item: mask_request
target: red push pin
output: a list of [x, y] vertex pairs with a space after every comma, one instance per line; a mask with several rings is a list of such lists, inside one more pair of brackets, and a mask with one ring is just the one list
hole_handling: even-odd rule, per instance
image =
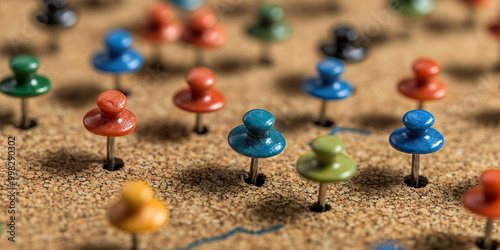
[[468, 16], [465, 22], [464, 21], [464, 26], [467, 28], [472, 28], [476, 26], [477, 22], [477, 11], [478, 9], [488, 7], [492, 1], [493, 0], [458, 0], [465, 4], [468, 8]]
[[463, 197], [463, 206], [472, 212], [487, 218], [485, 234], [485, 237], [480, 247], [483, 249], [492, 249], [493, 245], [493, 241], [491, 237], [493, 226], [493, 219], [500, 219], [500, 169], [492, 169], [484, 172], [483, 173], [480, 178], [480, 185], [467, 191]]
[[214, 88], [215, 80], [215, 75], [209, 70], [205, 68], [194, 68], [187, 73], [186, 78], [189, 88], [182, 89], [175, 94], [174, 99], [174, 103], [181, 109], [191, 112], [196, 113], [196, 122], [194, 131], [198, 134], [204, 134], [208, 131], [207, 128], [202, 126], [201, 119], [201, 114], [216, 111], [224, 107], [225, 103], [225, 99], [223, 94]]
[[405, 96], [419, 101], [418, 109], [423, 109], [423, 101], [437, 100], [445, 97], [447, 93], [447, 88], [445, 84], [435, 77], [439, 74], [440, 70], [439, 64], [432, 59], [426, 58], [421, 58], [416, 61], [413, 65], [413, 70], [415, 73], [415, 77], [406, 79], [402, 81], [398, 84], [398, 91]]
[[144, 26], [140, 28], [140, 32], [143, 37], [147, 40], [153, 44], [153, 56], [152, 56], [154, 64], [161, 64], [161, 57], [160, 44], [168, 43], [176, 41], [180, 39], [182, 32], [182, 27], [181, 23], [177, 20], [174, 8], [169, 5], [165, 3], [160, 2], [156, 2], [150, 7], [149, 14], [149, 20]]
[[119, 168], [121, 164], [116, 164], [115, 153], [115, 137], [124, 136], [132, 132], [136, 126], [137, 122], [136, 116], [129, 110], [125, 109], [127, 102], [125, 95], [118, 91], [114, 90], [110, 90], [101, 93], [96, 100], [98, 108], [93, 109], [84, 116], [83, 123], [87, 130], [95, 134], [107, 137], [107, 154], [105, 168], [110, 171], [115, 171], [115, 164]]
[[202, 8], [190, 14], [192, 15], [188, 19], [186, 27], [182, 35], [182, 40], [186, 43], [194, 46], [198, 49], [196, 51], [195, 66], [203, 66], [203, 56], [202, 49], [211, 49], [220, 47], [226, 42], [226, 35], [224, 30], [218, 23], [216, 15], [209, 8]]

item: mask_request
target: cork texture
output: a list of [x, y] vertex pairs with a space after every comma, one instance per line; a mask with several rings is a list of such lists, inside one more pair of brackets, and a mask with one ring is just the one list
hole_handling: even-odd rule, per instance
[[[37, 9], [35, 1], [19, 0], [1, 0], [0, 5], [0, 76], [11, 75], [7, 60], [16, 52], [31, 53], [40, 58], [41, 66], [38, 72], [52, 79], [53, 88], [48, 94], [29, 100], [30, 115], [38, 120], [39, 126], [29, 131], [18, 130], [13, 124], [20, 120], [20, 100], [2, 95], [0, 99], [0, 220], [5, 224], [10, 221], [7, 177], [8, 137], [15, 136], [17, 194], [16, 199], [16, 243], [10, 242], [5, 229], [0, 239], [0, 249], [130, 249], [130, 235], [112, 227], [106, 217], [106, 209], [117, 199], [123, 185], [129, 181], [142, 180], [154, 187], [156, 197], [166, 204], [171, 214], [168, 224], [159, 231], [139, 236], [139, 249], [177, 249], [197, 240], [221, 235], [237, 227], [259, 231], [282, 223], [282, 228], [263, 235], [237, 234], [223, 240], [202, 245], [197, 249], [367, 249], [381, 242], [393, 241], [408, 249], [476, 249], [474, 241], [483, 235], [485, 219], [467, 212], [460, 203], [464, 191], [478, 184], [478, 177], [486, 169], [498, 167], [500, 112], [499, 74], [492, 70], [497, 65], [499, 44], [485, 29], [485, 25], [495, 19], [499, 4], [478, 12], [479, 27], [470, 31], [461, 28], [468, 11], [457, 1], [436, 1], [436, 9], [432, 16], [417, 24], [410, 39], [400, 39], [401, 20], [387, 10], [385, 1], [337, 1], [341, 10], [333, 14], [325, 9], [326, 1], [281, 0], [293, 31], [292, 38], [270, 48], [276, 66], [268, 68], [258, 66], [259, 43], [245, 36], [243, 27], [252, 22], [254, 1], [209, 1], [216, 8], [228, 35], [228, 42], [223, 48], [207, 52], [204, 59], [217, 76], [216, 87], [226, 95], [226, 107], [218, 112], [204, 115], [203, 120], [211, 131], [202, 137], [192, 133], [195, 117], [173, 105], [172, 96], [178, 89], [186, 87], [184, 75], [193, 65], [195, 52], [183, 44], [171, 44], [160, 47], [168, 71], [147, 64], [140, 72], [123, 76], [123, 86], [131, 91], [127, 107], [137, 115], [138, 123], [134, 133], [116, 139], [116, 155], [124, 160], [125, 168], [111, 173], [102, 168], [107, 139], [86, 131], [81, 122], [85, 113], [96, 106], [95, 99], [100, 92], [113, 88], [113, 77], [95, 71], [90, 64], [91, 54], [102, 48], [101, 39], [108, 29], [119, 27], [134, 30], [145, 18], [146, 7], [153, 1], [124, 1], [116, 7], [111, 1], [100, 8], [75, 0], [70, 4], [79, 12], [78, 26], [60, 33], [61, 51], [56, 54], [45, 53], [50, 34], [33, 26], [30, 15]], [[318, 185], [299, 177], [294, 168], [297, 158], [310, 150], [307, 144], [316, 136], [328, 134], [331, 130], [313, 125], [320, 108], [320, 102], [302, 92], [300, 86], [302, 79], [316, 74], [315, 65], [321, 57], [317, 45], [330, 38], [330, 27], [343, 23], [356, 26], [371, 45], [368, 59], [359, 63], [347, 65], [343, 77], [355, 85], [356, 93], [346, 100], [329, 103], [327, 113], [339, 126], [369, 130], [371, 135], [346, 132], [336, 134], [345, 142], [346, 151], [357, 163], [358, 171], [351, 181], [329, 185], [327, 200], [332, 209], [324, 213], [312, 213], [308, 207], [317, 200]], [[417, 107], [417, 103], [398, 94], [395, 86], [400, 79], [412, 75], [411, 63], [420, 56], [432, 57], [442, 64], [440, 79], [448, 84], [449, 92], [445, 99], [424, 104], [435, 117], [435, 127], [445, 138], [444, 147], [438, 152], [421, 157], [421, 175], [428, 177], [429, 185], [416, 190], [405, 185], [403, 177], [410, 173], [411, 156], [394, 150], [388, 143], [389, 134], [402, 125], [401, 118], [404, 113]], [[243, 181], [251, 160], [234, 152], [227, 143], [227, 133], [242, 122], [241, 118], [249, 109], [265, 108], [276, 117], [275, 128], [284, 135], [287, 145], [283, 153], [260, 161], [260, 171], [268, 178], [262, 187], [250, 186]], [[152, 47], [134, 32], [134, 46], [151, 59]], [[500, 239], [496, 221], [492, 238]]]

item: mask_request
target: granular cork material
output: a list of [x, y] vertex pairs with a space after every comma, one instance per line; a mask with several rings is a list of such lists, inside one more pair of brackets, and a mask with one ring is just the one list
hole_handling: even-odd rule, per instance
[[[196, 115], [177, 108], [171, 100], [175, 92], [187, 86], [184, 77], [195, 61], [195, 52], [191, 47], [178, 43], [161, 46], [165, 65], [158, 67], [148, 64], [138, 73], [122, 76], [123, 87], [130, 91], [127, 108], [136, 114], [138, 122], [135, 131], [124, 137], [116, 137], [116, 156], [123, 159], [125, 167], [113, 173], [103, 169], [107, 139], [87, 132], [82, 123], [84, 113], [95, 107], [98, 94], [113, 87], [113, 77], [95, 71], [89, 62], [92, 54], [102, 48], [101, 39], [108, 30], [119, 27], [131, 31], [134, 37], [134, 47], [145, 54], [147, 62], [152, 60], [153, 47], [135, 31], [146, 20], [147, 6], [154, 1], [123, 1], [117, 6], [107, 0], [98, 8], [84, 0], [72, 1], [70, 6], [78, 10], [79, 20], [76, 26], [60, 33], [61, 52], [54, 54], [45, 53], [50, 34], [31, 25], [31, 15], [37, 8], [35, 1], [1, 0], [0, 8], [0, 76], [9, 76], [8, 60], [15, 52], [36, 54], [41, 63], [38, 73], [51, 79], [53, 88], [47, 95], [29, 99], [30, 116], [36, 118], [39, 125], [30, 131], [20, 130], [13, 125], [20, 120], [20, 100], [3, 95], [0, 99], [0, 183], [0, 219], [5, 225], [10, 222], [8, 169], [9, 137], [15, 137], [15, 182], [17, 189], [15, 200], [15, 243], [8, 241], [9, 234], [4, 230], [0, 239], [0, 250], [21, 249], [130, 249], [130, 235], [110, 226], [105, 211], [118, 197], [123, 186], [130, 181], [144, 181], [154, 188], [155, 196], [166, 205], [170, 213], [169, 223], [159, 231], [139, 236], [139, 249], [178, 249], [198, 240], [222, 235], [237, 227], [258, 231], [278, 225], [282, 227], [268, 233], [255, 235], [239, 233], [225, 239], [203, 244], [195, 249], [368, 249], [381, 243], [395, 242], [406, 249], [476, 249], [475, 241], [484, 235], [485, 219], [466, 211], [461, 204], [462, 195], [477, 184], [482, 171], [499, 166], [500, 94], [498, 88], [500, 74], [493, 70], [498, 61], [498, 41], [488, 34], [485, 25], [496, 18], [499, 4], [495, 2], [491, 8], [478, 11], [478, 27], [471, 30], [462, 28], [468, 10], [457, 1], [436, 1], [436, 9], [432, 15], [416, 23], [410, 39], [400, 37], [402, 29], [400, 18], [387, 10], [386, 1], [337, 1], [340, 10], [334, 13], [324, 7], [327, 1], [276, 1], [284, 6], [287, 21], [293, 29], [291, 40], [270, 46], [274, 67], [260, 67], [258, 63], [260, 44], [244, 35], [245, 27], [253, 21], [255, 1], [210, 1], [227, 33], [227, 44], [220, 49], [207, 51], [203, 57], [216, 76], [216, 87], [226, 96], [226, 106], [217, 112], [202, 115], [209, 132], [202, 136], [192, 133]], [[315, 66], [321, 57], [318, 46], [331, 37], [330, 30], [335, 24], [349, 24], [359, 29], [364, 41], [370, 43], [369, 53], [365, 61], [347, 65], [342, 77], [356, 86], [354, 95], [342, 101], [328, 103], [327, 115], [338, 127], [368, 130], [370, 135], [340, 130], [336, 135], [345, 143], [346, 152], [357, 164], [357, 172], [351, 181], [329, 185], [327, 203], [332, 208], [324, 213], [311, 212], [310, 208], [317, 199], [319, 185], [300, 178], [295, 169], [296, 159], [310, 150], [308, 143], [315, 137], [328, 134], [331, 129], [315, 126], [321, 103], [301, 91], [301, 83], [306, 77], [316, 75]], [[447, 84], [449, 92], [444, 99], [425, 103], [425, 108], [435, 116], [434, 128], [444, 135], [444, 147], [436, 153], [421, 156], [420, 174], [429, 181], [425, 188], [409, 188], [404, 181], [411, 168], [411, 156], [394, 150], [388, 143], [389, 133], [403, 125], [401, 119], [406, 112], [417, 107], [417, 102], [400, 95], [395, 87], [400, 80], [413, 75], [411, 65], [418, 57], [432, 57], [441, 64], [442, 71], [438, 77]], [[280, 155], [260, 160], [260, 172], [267, 177], [262, 187], [255, 187], [245, 183], [251, 160], [234, 152], [226, 142], [229, 131], [242, 123], [241, 119], [248, 110], [256, 108], [268, 110], [276, 117], [275, 128], [285, 136], [288, 145]], [[493, 238], [499, 240], [498, 224], [495, 220]]]

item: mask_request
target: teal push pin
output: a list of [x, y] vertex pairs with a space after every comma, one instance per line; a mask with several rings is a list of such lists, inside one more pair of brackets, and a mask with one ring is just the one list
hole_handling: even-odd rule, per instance
[[266, 158], [274, 156], [280, 153], [284, 150], [286, 143], [282, 135], [276, 130], [272, 128], [275, 122], [273, 115], [268, 111], [260, 109], [255, 109], [246, 113], [243, 118], [244, 125], [241, 125], [231, 130], [228, 136], [228, 142], [232, 149], [238, 153], [251, 158], [250, 175], [248, 182], [253, 185], [258, 185], [257, 179], [258, 175], [258, 164], [259, 158]]
[[319, 212], [326, 212], [326, 195], [329, 183], [340, 182], [346, 181], [352, 178], [356, 171], [356, 164], [352, 158], [343, 153], [344, 149], [344, 144], [338, 137], [331, 135], [326, 135], [315, 138], [310, 145], [313, 151], [302, 155], [298, 160], [296, 164], [296, 169], [300, 176], [311, 181], [320, 183], [319, 188], [318, 202], [316, 207], [313, 206], [313, 210]]
[[28, 106], [27, 99], [44, 94], [50, 90], [51, 84], [47, 78], [36, 74], [36, 72], [40, 65], [39, 60], [33, 56], [29, 55], [19, 55], [11, 59], [9, 65], [14, 73], [14, 76], [7, 77], [0, 82], [0, 91], [9, 96], [21, 98], [21, 121], [18, 128], [25, 129], [29, 129], [37, 125], [36, 120], [31, 120], [28, 116]]

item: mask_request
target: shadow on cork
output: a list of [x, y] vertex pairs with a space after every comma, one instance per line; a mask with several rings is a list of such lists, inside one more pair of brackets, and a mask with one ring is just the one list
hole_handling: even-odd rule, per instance
[[488, 127], [499, 127], [500, 125], [500, 110], [494, 109], [485, 109], [480, 111], [473, 116], [474, 120], [479, 124]]
[[85, 82], [74, 82], [69, 85], [57, 87], [54, 91], [52, 95], [55, 100], [66, 107], [75, 108], [80, 108], [86, 105], [91, 105], [95, 104], [98, 95], [106, 89], [99, 88], [98, 84]]
[[103, 161], [103, 157], [99, 155], [84, 151], [81, 151], [77, 149], [57, 149], [53, 151], [44, 152], [44, 155], [37, 157], [37, 161], [40, 161], [43, 170], [57, 174], [65, 173], [68, 174], [73, 174], [78, 173], [86, 169], [101, 168], [101, 166], [96, 166], [94, 165], [99, 164]]
[[140, 139], [144, 139], [156, 142], [169, 141], [179, 141], [189, 137], [192, 133], [191, 134], [192, 125], [188, 124], [185, 124], [173, 121], [157, 120], [150, 120], [139, 123], [134, 132]]
[[360, 114], [355, 118], [357, 123], [362, 127], [368, 130], [383, 131], [391, 131], [403, 125], [400, 117], [388, 114], [378, 113], [368, 113], [364, 114]]

